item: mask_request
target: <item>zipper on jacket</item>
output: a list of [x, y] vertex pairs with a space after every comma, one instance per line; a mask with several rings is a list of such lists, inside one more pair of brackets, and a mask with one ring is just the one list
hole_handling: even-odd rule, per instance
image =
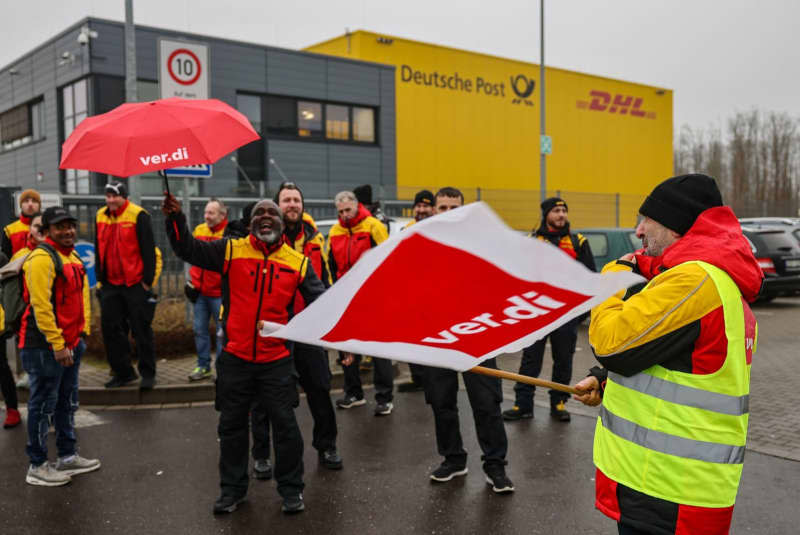
[[262, 271], [260, 262], [259, 264], [258, 262], [257, 266], [254, 279], [254, 285], [253, 292], [256, 292], [258, 289], [258, 281], [259, 273]]
[[[256, 355], [257, 343], [259, 335], [258, 323], [259, 319], [258, 317], [260, 313], [262, 304], [263, 293], [264, 283], [264, 279], [266, 275], [266, 263], [263, 269], [260, 266], [260, 262], [259, 265], [259, 271], [263, 272], [261, 274], [262, 283], [261, 281], [261, 291], [259, 292], [259, 296], [257, 309], [254, 328], [255, 336], [253, 343], [253, 361], [256, 361]], [[258, 291], [258, 271], [256, 274], [256, 291]]]
[[274, 267], [274, 263], [270, 264], [269, 277], [268, 294], [271, 294], [272, 285], [273, 279]]
[[352, 241], [353, 235], [352, 228], [348, 228], [349, 235], [347, 247], [347, 269], [349, 272], [349, 270], [351, 266], [352, 268], [350, 259], [351, 257], [351, 253]]

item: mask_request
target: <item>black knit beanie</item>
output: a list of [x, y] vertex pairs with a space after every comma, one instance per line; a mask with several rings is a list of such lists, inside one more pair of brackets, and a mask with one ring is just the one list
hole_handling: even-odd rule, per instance
[[689, 174], [668, 178], [653, 189], [638, 211], [643, 215], [650, 218], [681, 235], [685, 234], [692, 226], [700, 214], [709, 208], [723, 206], [721, 194], [713, 177], [702, 174]]
[[434, 196], [432, 192], [428, 190], [421, 190], [415, 195], [414, 202], [414, 206], [420, 203], [426, 204], [430, 206], [434, 206], [435, 202]]
[[545, 220], [549, 212], [553, 209], [558, 206], [563, 206], [567, 211], [568, 209], [567, 203], [562, 199], [558, 197], [552, 197], [545, 200], [541, 203], [542, 219]]

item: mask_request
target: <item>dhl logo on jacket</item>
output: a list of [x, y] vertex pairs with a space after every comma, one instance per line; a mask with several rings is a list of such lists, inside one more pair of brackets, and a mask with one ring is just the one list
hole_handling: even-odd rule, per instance
[[[217, 297], [221, 296], [221, 274], [209, 270], [205, 270], [193, 265], [190, 269], [190, 275], [193, 286], [203, 295], [211, 297]], [[214, 227], [209, 227], [206, 223], [202, 223], [195, 228], [193, 235], [196, 239], [204, 241], [214, 241], [222, 238], [228, 222], [225, 218], [220, 224]]]
[[365, 252], [389, 238], [385, 225], [370, 214], [363, 205], [359, 203], [357, 214], [346, 222], [341, 219], [331, 228], [328, 241], [330, 270], [333, 278], [337, 280], [345, 274], [358, 260]]
[[270, 248], [251, 235], [243, 238], [227, 241], [222, 283], [223, 313], [226, 336], [225, 350], [243, 359], [262, 363], [276, 360], [289, 356], [285, 340], [268, 337], [261, 337], [258, 333], [258, 321], [262, 320], [285, 324], [289, 319], [296, 290], [305, 278], [308, 264], [304, 256], [283, 243]]
[[24, 282], [23, 297], [27, 305], [21, 320], [19, 347], [47, 349], [58, 351], [66, 347], [72, 349], [78, 345], [81, 332], [90, 333], [90, 308], [89, 287], [84, 267], [78, 255], [73, 251], [66, 251], [48, 239], [47, 243], [56, 250], [63, 264], [62, 275], [57, 275], [53, 260], [48, 252], [40, 248], [33, 250], [23, 264]]
[[[288, 234], [285, 231], [282, 238], [283, 242], [296, 251], [304, 255], [309, 261], [317, 276], [323, 283], [327, 289], [332, 283], [327, 264], [327, 256], [324, 249], [324, 238], [321, 233], [317, 230], [314, 222], [310, 215], [304, 213], [301, 223], [301, 227], [293, 242]], [[306, 305], [305, 301], [299, 291], [298, 291], [295, 297], [294, 308], [294, 313], [297, 314], [303, 310]]]
[[11, 252], [10, 257], [18, 251], [26, 246], [30, 229], [31, 218], [24, 215], [21, 215], [19, 219], [11, 223], [4, 228], [4, 232], [11, 245]]
[[99, 273], [103, 281], [115, 285], [132, 286], [143, 281], [144, 267], [137, 232], [137, 220], [140, 214], [145, 209], [127, 200], [116, 215], [106, 207], [99, 209], [96, 216], [97, 248], [97, 254]]

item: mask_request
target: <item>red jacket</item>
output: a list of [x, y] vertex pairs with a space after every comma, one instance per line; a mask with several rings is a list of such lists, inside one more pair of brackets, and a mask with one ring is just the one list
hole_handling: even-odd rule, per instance
[[324, 291], [324, 287], [312, 269], [308, 269], [309, 262], [304, 256], [281, 242], [269, 247], [251, 235], [236, 239], [225, 239], [209, 242], [196, 239], [190, 235], [183, 214], [166, 218], [165, 223], [168, 237], [177, 257], [202, 268], [220, 273], [222, 278], [223, 321], [226, 342], [225, 351], [245, 360], [261, 363], [271, 362], [291, 356], [285, 339], [259, 336], [258, 322], [262, 320], [283, 324], [287, 323], [293, 313], [295, 295], [299, 291], [306, 302], [312, 302]]
[[[195, 289], [199, 290], [202, 295], [210, 297], [221, 297], [221, 278], [220, 274], [212, 271], [202, 269], [193, 265], [190, 269], [190, 275], [192, 283]], [[197, 239], [204, 241], [214, 241], [222, 238], [224, 230], [229, 222], [225, 218], [221, 223], [214, 227], [210, 227], [205, 223], [198, 225], [193, 232], [193, 236]]]
[[330, 229], [328, 244], [329, 250], [328, 258], [331, 275], [335, 281], [342, 277], [358, 260], [368, 250], [386, 240], [388, 235], [385, 225], [369, 213], [363, 205], [359, 203], [357, 214], [346, 222], [341, 219]]
[[[316, 228], [312, 221], [310, 222], [304, 217], [300, 224], [301, 226], [293, 240], [286, 229], [282, 238], [283, 242], [296, 251], [301, 253], [308, 259], [316, 274], [326, 288], [330, 287], [332, 283], [328, 270], [326, 256], [324, 250], [324, 237]], [[306, 303], [299, 291], [295, 297], [294, 308], [294, 314], [297, 314], [305, 308]]]
[[2, 251], [9, 259], [19, 250], [25, 247], [29, 233], [31, 218], [22, 214], [18, 220], [11, 223], [4, 228], [4, 232], [2, 238]]
[[149, 214], [141, 207], [126, 200], [125, 204], [115, 213], [105, 207], [98, 210], [96, 218], [96, 251], [97, 257], [96, 268], [97, 280], [102, 283], [129, 287], [142, 282], [151, 287], [155, 274], [156, 257], [154, 239]]
[[45, 242], [59, 254], [63, 266], [61, 275], [57, 275], [52, 257], [47, 251], [37, 247], [30, 253], [23, 264], [24, 282], [23, 298], [26, 304], [21, 321], [19, 336], [19, 348], [49, 349], [57, 351], [67, 347], [71, 349], [79, 345], [81, 332], [89, 333], [89, 291], [84, 267], [80, 259], [72, 248], [66, 249], [58, 246], [48, 238]]

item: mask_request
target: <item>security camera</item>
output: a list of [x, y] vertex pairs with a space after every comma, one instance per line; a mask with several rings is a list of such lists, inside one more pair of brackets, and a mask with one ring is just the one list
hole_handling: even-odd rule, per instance
[[72, 56], [71, 52], [66, 51], [61, 54], [61, 58], [65, 60], [69, 60], [73, 57]]
[[82, 45], [85, 45], [90, 41], [88, 33], [80, 32], [77, 37], [77, 42]]
[[88, 26], [84, 25], [81, 29], [77, 37], [77, 42], [83, 46], [89, 43], [90, 39], [94, 39], [99, 36], [98, 31], [90, 30]]

